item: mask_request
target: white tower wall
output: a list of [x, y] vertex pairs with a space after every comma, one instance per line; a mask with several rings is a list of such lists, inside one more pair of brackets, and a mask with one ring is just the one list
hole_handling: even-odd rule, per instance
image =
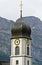
[[19, 55], [15, 55], [15, 51], [16, 53], [15, 48], [17, 45], [16, 46], [14, 42], [15, 40], [16, 39], [11, 39], [11, 54], [10, 61], [10, 65], [16, 65], [16, 60], [20, 61], [19, 62], [19, 64], [17, 65], [28, 65], [27, 62], [28, 61], [29, 61], [29, 65], [31, 65], [31, 42], [29, 42], [29, 55], [27, 55], [27, 38], [19, 38], [20, 42], [18, 46], [19, 46], [20, 50], [19, 48]]

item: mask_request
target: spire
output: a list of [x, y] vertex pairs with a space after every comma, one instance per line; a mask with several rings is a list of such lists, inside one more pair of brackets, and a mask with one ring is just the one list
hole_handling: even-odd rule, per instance
[[22, 0], [20, 0], [20, 18], [22, 18]]

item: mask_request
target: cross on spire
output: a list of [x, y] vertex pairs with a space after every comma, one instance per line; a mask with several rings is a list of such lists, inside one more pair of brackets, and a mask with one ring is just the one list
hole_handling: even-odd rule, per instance
[[22, 0], [20, 0], [20, 18], [22, 18]]

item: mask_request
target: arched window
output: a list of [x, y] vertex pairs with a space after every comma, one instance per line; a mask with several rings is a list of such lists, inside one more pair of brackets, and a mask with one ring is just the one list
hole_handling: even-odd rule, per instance
[[15, 49], [15, 55], [19, 55], [19, 46], [16, 46]]
[[19, 61], [17, 59], [16, 61], [16, 65], [19, 65]]
[[29, 55], [29, 44], [27, 47], [27, 55]]
[[29, 65], [29, 59], [27, 62], [27, 65]]

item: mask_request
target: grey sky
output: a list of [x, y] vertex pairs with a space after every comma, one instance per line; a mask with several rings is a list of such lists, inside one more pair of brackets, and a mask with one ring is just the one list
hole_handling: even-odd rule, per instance
[[[20, 13], [19, 9], [20, 11], [19, 2], [21, 0], [0, 0], [0, 16], [8, 19], [14, 20], [14, 21], [18, 18], [19, 18]], [[42, 0], [23, 0], [23, 16], [34, 16], [39, 17], [42, 21]]]

